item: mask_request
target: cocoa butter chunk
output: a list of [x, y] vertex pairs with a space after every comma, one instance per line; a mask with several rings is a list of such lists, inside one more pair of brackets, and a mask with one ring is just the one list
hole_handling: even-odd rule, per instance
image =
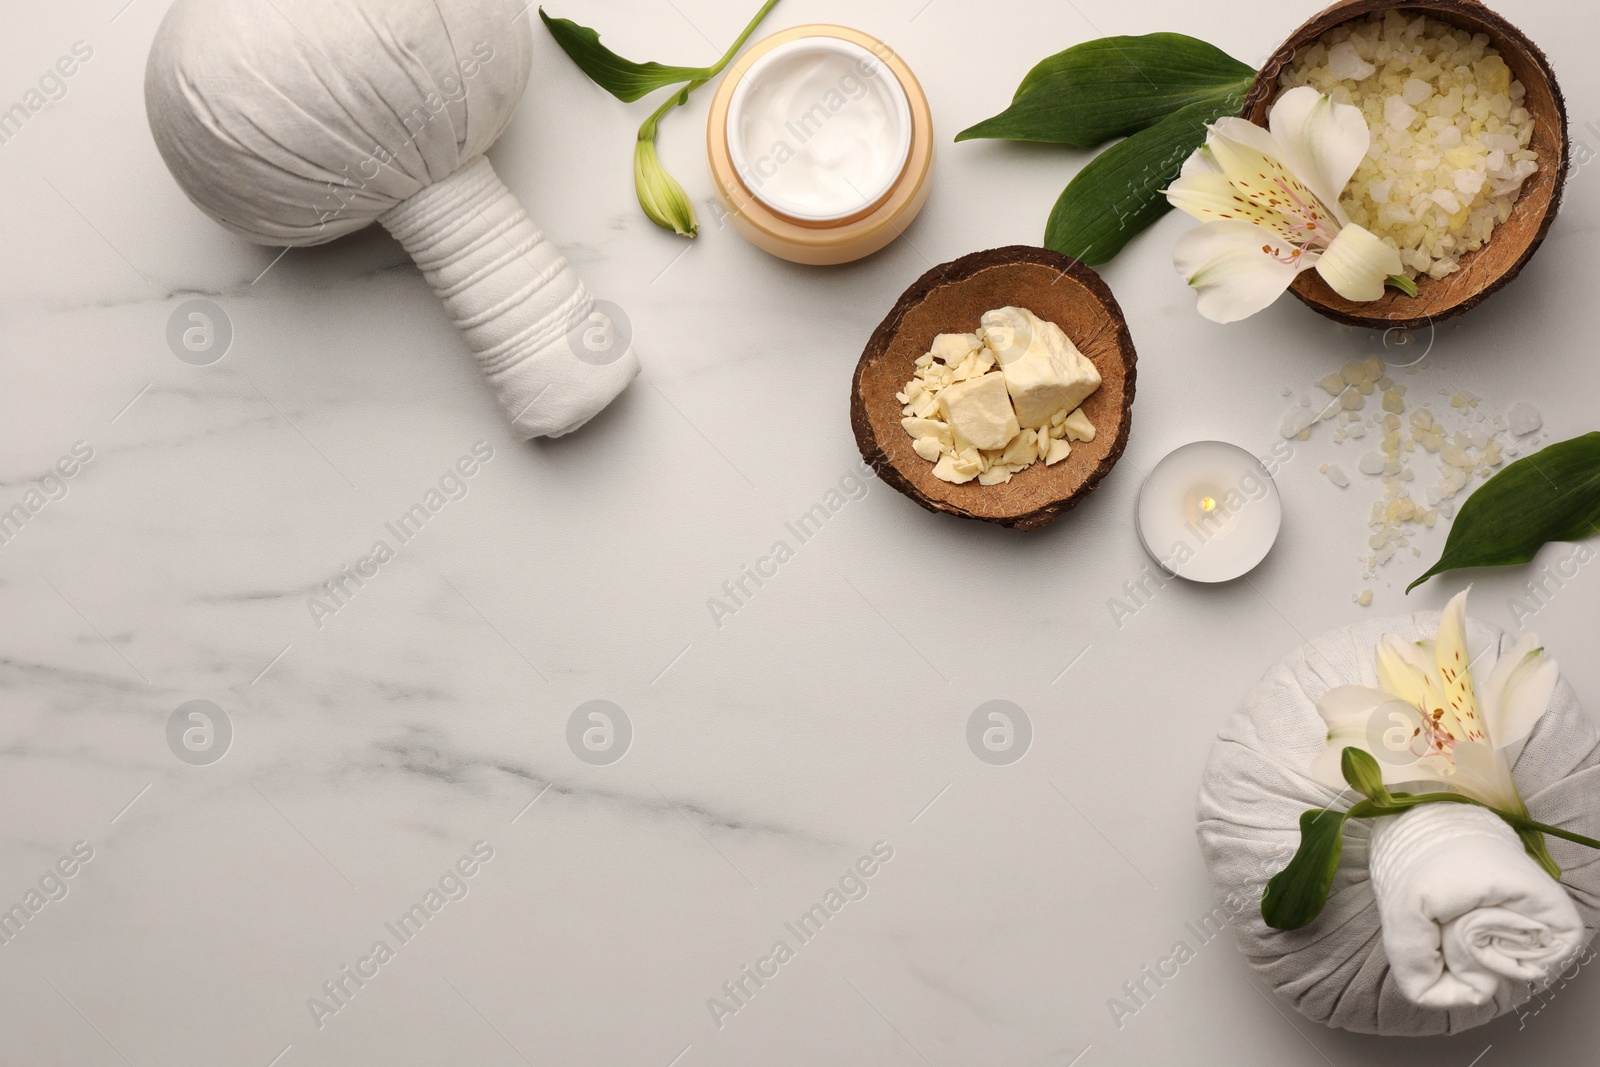
[[939, 402], [947, 423], [970, 443], [980, 449], [1004, 448], [1019, 432], [1019, 420], [1013, 409], [1004, 376], [1000, 374], [986, 374], [979, 377], [952, 385], [939, 394]]
[[979, 338], [974, 334], [940, 334], [935, 339], [928, 353], [933, 357], [950, 366], [955, 366], [962, 362], [967, 356], [983, 347]]
[[992, 346], [999, 344], [996, 353], [1020, 426], [1036, 428], [1046, 424], [1060, 410], [1072, 411], [1101, 386], [1101, 374], [1055, 323], [1040, 319], [1025, 308], [1009, 307], [990, 311], [982, 316], [985, 341]]

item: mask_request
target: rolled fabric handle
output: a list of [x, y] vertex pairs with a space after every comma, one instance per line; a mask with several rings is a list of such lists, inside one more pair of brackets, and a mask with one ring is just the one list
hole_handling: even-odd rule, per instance
[[561, 436], [579, 428], [612, 401], [640, 371], [638, 359], [625, 339], [616, 351], [590, 352], [569, 340], [594, 314], [594, 298], [552, 244], [543, 236], [485, 158], [480, 156], [381, 215], [378, 220], [406, 248], [466, 339], [516, 431], [524, 437]]
[[1372, 888], [1380, 917], [1385, 951], [1402, 995], [1416, 1004], [1445, 1009], [1485, 1004], [1496, 998], [1505, 982], [1523, 982], [1539, 989], [1553, 981], [1587, 940], [1582, 922], [1565, 888], [1529, 858], [1514, 830], [1501, 818], [1477, 806], [1433, 804], [1374, 820], [1369, 857]]

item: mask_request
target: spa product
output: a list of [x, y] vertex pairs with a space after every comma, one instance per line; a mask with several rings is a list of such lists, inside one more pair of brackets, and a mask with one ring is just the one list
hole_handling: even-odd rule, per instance
[[[901, 295], [866, 342], [850, 387], [850, 420], [863, 459], [887, 484], [930, 511], [1031, 531], [1048, 524], [1089, 496], [1117, 465], [1131, 433], [1137, 356], [1124, 316], [1102, 278], [1081, 263], [1039, 247], [1010, 246], [977, 252], [929, 269]], [[1028, 310], [1041, 322], [1053, 323], [1069, 335], [1102, 381], [1081, 405], [1081, 414], [1048, 421], [1044, 437], [1058, 447], [1056, 463], [1038, 462], [1039, 428], [1033, 428], [1034, 459], [1024, 475], [991, 485], [982, 484], [984, 460], [977, 450], [978, 470], [972, 474], [972, 455], [964, 457], [965, 481], [954, 482], [934, 474], [947, 445], [954, 454], [975, 447], [968, 442], [957, 451], [954, 432], [939, 409], [937, 393], [972, 356], [966, 379], [979, 370], [1004, 380], [1000, 354], [984, 342], [993, 336], [982, 320], [999, 305]], [[1022, 460], [1030, 428], [1018, 424], [1018, 433], [997, 456], [1007, 467]], [[1012, 330], [1009, 344], [992, 337], [1008, 354], [1018, 338]], [[908, 391], [919, 378], [922, 395], [913, 401]], [[926, 395], [932, 377], [937, 377], [935, 396]]]
[[1099, 372], [1056, 324], [1043, 320], [1024, 308], [1006, 307], [984, 313], [978, 334], [940, 334], [916, 363], [916, 374], [896, 397], [905, 405], [902, 426], [913, 439], [917, 454], [935, 463], [934, 476], [957, 485], [977, 478], [981, 485], [1003, 484], [1038, 460], [1050, 467], [1071, 455], [1071, 440], [1093, 441], [1096, 429], [1079, 406], [1102, 385]]
[[1253, 570], [1272, 549], [1281, 527], [1282, 507], [1277, 487], [1261, 461], [1240, 447], [1217, 440], [1187, 444], [1164, 457], [1152, 470], [1140, 490], [1135, 523], [1146, 552], [1167, 573], [1196, 582], [1213, 583], [1231, 581]]
[[[1442, 634], [1439, 612], [1365, 622], [1323, 635], [1293, 652], [1268, 671], [1219, 733], [1199, 795], [1199, 840], [1218, 898], [1237, 902], [1232, 930], [1249, 965], [1284, 1000], [1313, 1021], [1365, 1033], [1412, 1036], [1460, 1032], [1511, 1011], [1559, 978], [1600, 920], [1600, 867], [1587, 847], [1545, 835], [1549, 853], [1564, 872], [1559, 883], [1481, 816], [1499, 820], [1481, 808], [1434, 803], [1396, 817], [1342, 819], [1358, 792], [1331, 787], [1321, 765], [1333, 731], [1377, 753], [1383, 780], [1398, 792], [1440, 789], [1436, 776], [1415, 769], [1425, 754], [1409, 749], [1423, 718], [1420, 706], [1392, 701], [1335, 730], [1317, 710], [1344, 687], [1387, 687], [1376, 652], [1391, 636], [1403, 649], [1425, 650]], [[1539, 643], [1467, 619], [1464, 639], [1480, 706], [1525, 707], [1538, 723], [1530, 730], [1490, 726], [1533, 817], [1583, 835], [1600, 831], [1600, 736], [1570, 687], [1548, 664], [1518, 676], [1517, 667]], [[1301, 931], [1270, 928], [1259, 908], [1266, 885], [1300, 848], [1306, 811], [1326, 812], [1343, 824], [1331, 891], [1321, 915]]]
[[[1438, 280], [1417, 267], [1418, 257], [1403, 263], [1418, 292], [1414, 298], [1395, 290], [1376, 301], [1362, 303], [1345, 299], [1314, 275], [1301, 275], [1291, 288], [1296, 297], [1314, 310], [1341, 323], [1381, 329], [1423, 329], [1474, 308], [1515, 279], [1546, 238], [1558, 213], [1572, 160], [1564, 95], [1548, 59], [1536, 43], [1483, 0], [1340, 0], [1296, 28], [1263, 63], [1240, 114], [1262, 126], [1284, 90], [1282, 73], [1337, 28], [1366, 25], [1375, 12], [1387, 20], [1392, 9], [1405, 21], [1406, 32], [1421, 16], [1467, 35], [1470, 44], [1495, 48], [1511, 76], [1526, 89], [1519, 106], [1532, 118], [1532, 134], [1527, 149], [1536, 153], [1536, 172], [1521, 182], [1519, 194], [1506, 219], [1494, 223], [1492, 238], [1475, 251], [1448, 250], [1460, 268]], [[1384, 91], [1373, 132], [1375, 146], [1391, 135], [1388, 122], [1406, 119], [1405, 84], [1411, 80], [1430, 82], [1433, 76], [1425, 69], [1404, 72], [1398, 93]], [[1378, 68], [1372, 77], [1379, 80], [1392, 69], [1398, 74], [1415, 43], [1379, 62], [1376, 52], [1362, 60]], [[1447, 163], [1439, 146], [1434, 145], [1411, 161], [1427, 172]], [[1425, 142], [1435, 131], [1423, 116], [1407, 130], [1392, 130], [1395, 141], [1403, 131]], [[1409, 180], [1399, 174], [1388, 191], [1392, 205]], [[1368, 220], [1377, 228], [1388, 224], [1369, 213]], [[1438, 124], [1445, 116], [1434, 114], [1436, 132], [1449, 136]], [[1394, 94], [1401, 97], [1393, 106], [1386, 101]], [[1420, 97], [1420, 86], [1412, 86], [1413, 97]], [[1461, 191], [1443, 188], [1460, 200]], [[1357, 176], [1356, 185], [1364, 185], [1368, 177]], [[1440, 70], [1457, 73], [1453, 64]]]
[[1399, 248], [1407, 276], [1442, 279], [1459, 269], [1461, 257], [1486, 245], [1496, 226], [1509, 218], [1526, 180], [1538, 171], [1539, 153], [1532, 148], [1534, 121], [1525, 104], [1526, 93], [1486, 34], [1469, 32], [1410, 11], [1389, 10], [1335, 27], [1297, 55], [1279, 77], [1284, 88], [1306, 85], [1360, 109], [1372, 133], [1372, 144], [1340, 200], [1352, 220]]
[[727, 131], [729, 151], [740, 180], [762, 203], [793, 218], [817, 222], [834, 221], [854, 214], [885, 196], [904, 170], [911, 142], [911, 106], [903, 87], [892, 77], [886, 77], [872, 52], [841, 38], [817, 37], [794, 40], [765, 52], [747, 68], [730, 101]]
[[595, 301], [552, 244], [541, 235], [483, 155], [507, 126], [529, 78], [532, 43], [518, 0], [176, 0], [156, 33], [146, 70], [145, 95], [151, 130], [163, 158], [190, 200], [230, 231], [260, 244], [295, 247], [325, 243], [378, 221], [407, 249], [465, 337], [515, 430], [524, 437], [559, 436], [581, 427], [626, 387], [640, 369], [630, 346], [596, 355], [569, 337], [591, 325]]
[[884, 247], [910, 224], [926, 200], [932, 176], [933, 149], [931, 115], [919, 84], [903, 60], [881, 41], [845, 27], [814, 25], [786, 30], [756, 43], [733, 65], [713, 100], [708, 121], [708, 151], [715, 192], [733, 226], [756, 246], [783, 258], [806, 264], [836, 264], [860, 258]]

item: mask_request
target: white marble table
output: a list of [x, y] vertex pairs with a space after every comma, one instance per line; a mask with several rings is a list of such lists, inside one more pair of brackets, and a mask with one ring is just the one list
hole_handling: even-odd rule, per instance
[[[950, 134], [999, 108], [1035, 59], [1099, 34], [1183, 30], [1258, 62], [1312, 3], [1266, 18], [1259, 3], [784, 0], [768, 25], [845, 21], [890, 41], [925, 81], [942, 137], [933, 198], [904, 241], [848, 269], [800, 269], [764, 256], [713, 220], [701, 145], [707, 93], [664, 123], [663, 155], [701, 205], [706, 231], [692, 246], [650, 227], [633, 202], [628, 157], [642, 112], [590, 86], [538, 27], [536, 84], [492, 160], [598, 293], [626, 309], [646, 371], [613, 408], [572, 439], [514, 442], [456, 335], [399, 246], [377, 231], [282, 258], [231, 238], [185, 201], [155, 153], [142, 115], [141, 70], [164, 0], [89, 0], [13, 9], [0, 50], [6, 107], [81, 40], [93, 55], [0, 149], [5, 256], [0, 261], [0, 507], [11, 507], [78, 446], [74, 474], [0, 551], [0, 906], [19, 902], [79, 842], [93, 854], [0, 950], [0, 1063], [22, 1067], [418, 1064], [770, 1065], [1547, 1064], [1591, 1061], [1600, 983], [1585, 975], [1533, 1015], [1448, 1039], [1393, 1044], [1314, 1027], [1263, 992], [1226, 937], [1202, 945], [1187, 929], [1213, 906], [1193, 835], [1193, 798], [1211, 737], [1242, 691], [1296, 642], [1368, 614], [1440, 606], [1454, 583], [1402, 596], [1412, 563], [1360, 578], [1371, 485], [1336, 490], [1317, 468], [1358, 455], [1321, 433], [1280, 466], [1285, 536], [1251, 580], [1216, 589], [1170, 584], [1118, 620], [1108, 604], [1146, 565], [1130, 523], [1141, 471], [1182, 441], [1221, 436], [1264, 454], [1296, 393], [1374, 342], [1287, 301], [1244, 325], [1204, 324], [1168, 262], [1184, 220], [1170, 217], [1106, 270], [1141, 352], [1134, 434], [1125, 460], [1093, 498], [1050, 528], [1028, 535], [928, 514], [858, 471], [846, 410], [850, 373], [869, 332], [903, 288], [931, 265], [986, 246], [1036, 242], [1055, 194], [1086, 157], [1052, 148], [949, 143]], [[1547, 246], [1513, 287], [1438, 336], [1412, 387], [1538, 404], [1554, 439], [1595, 429], [1594, 272], [1600, 177], [1583, 167]], [[738, 31], [753, 1], [567, 0], [552, 5], [637, 57], [705, 63]], [[1587, 150], [1600, 149], [1600, 18], [1590, 4], [1500, 0], [1498, 6], [1549, 50]], [[307, 603], [479, 443], [494, 456], [379, 572], [319, 621]], [[1535, 623], [1582, 695], [1600, 702], [1593, 575], [1582, 571], [1549, 596]], [[835, 487], [845, 502], [735, 614], [714, 624], [706, 602]], [[233, 324], [231, 350], [210, 367], [180, 362], [165, 340], [173, 309], [196, 297], [215, 301]], [[1032, 721], [1031, 749], [1009, 767], [980, 762], [965, 741], [973, 709], [996, 698], [1017, 703]], [[632, 725], [625, 758], [595, 766], [568, 748], [568, 720], [589, 700], [613, 701]], [[167, 739], [174, 710], [195, 699], [221, 707], [232, 730], [223, 759], [181, 761]], [[788, 928], [882, 842], [865, 892], [804, 942]], [[1107, 1003], [1183, 939], [1196, 957], [1119, 1027]], [[1521, 572], [1478, 575], [1477, 613], [1506, 625]], [[390, 929], [443, 884], [426, 922]], [[743, 967], [778, 968], [758, 989]], [[762, 965], [780, 939], [794, 958]]]

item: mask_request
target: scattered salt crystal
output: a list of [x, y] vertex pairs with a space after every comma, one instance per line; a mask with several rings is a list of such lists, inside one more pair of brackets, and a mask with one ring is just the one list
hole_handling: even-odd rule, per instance
[[1293, 438], [1309, 428], [1315, 419], [1308, 408], [1302, 407], [1293, 407], [1285, 414], [1280, 429], [1281, 436], [1286, 439]]
[[1539, 430], [1542, 426], [1542, 416], [1538, 409], [1526, 402], [1519, 402], [1511, 408], [1509, 415], [1509, 425], [1512, 433], [1518, 436], [1524, 436]]
[[1332, 464], [1330, 465], [1324, 465], [1324, 471], [1329, 481], [1339, 488], [1345, 488], [1349, 486], [1349, 478], [1338, 464]]
[[1359, 462], [1359, 468], [1363, 474], [1376, 475], [1383, 473], [1385, 460], [1381, 453], [1373, 451], [1362, 456]]

